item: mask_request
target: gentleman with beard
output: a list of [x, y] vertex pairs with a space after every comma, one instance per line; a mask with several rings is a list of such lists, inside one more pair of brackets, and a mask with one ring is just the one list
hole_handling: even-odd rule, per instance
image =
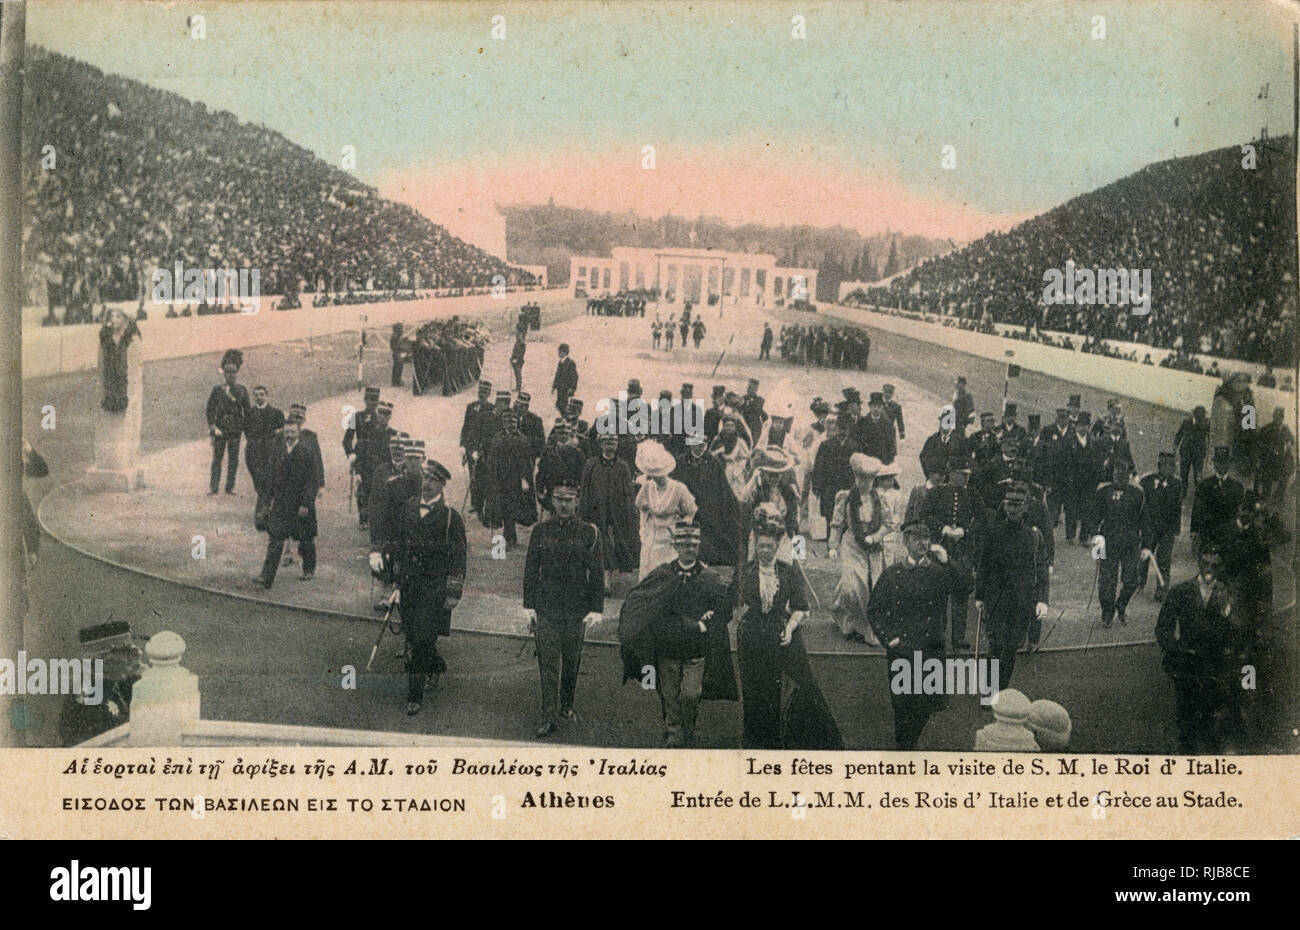
[[1025, 521], [1029, 488], [1022, 482], [1015, 482], [1003, 497], [1001, 516], [991, 521], [984, 534], [983, 547], [976, 585], [976, 610], [981, 612], [983, 624], [987, 632], [991, 658], [999, 659], [999, 689], [1004, 690], [1010, 686], [1017, 651], [1026, 638], [1032, 620], [1046, 615], [1049, 585], [1048, 565], [1040, 533]]
[[478, 432], [476, 420], [480, 415], [490, 412], [492, 408], [492, 385], [490, 381], [480, 380], [478, 384], [478, 398], [466, 405], [459, 443], [463, 450], [462, 459], [468, 470], [470, 483], [470, 512], [482, 513], [483, 497], [483, 482], [477, 473], [484, 448], [483, 439]]
[[729, 485], [723, 464], [720, 460], [709, 454], [702, 442], [687, 443], [685, 452], [677, 457], [677, 465], [670, 477], [684, 484], [693, 497], [698, 508], [694, 518], [698, 528], [697, 555], [707, 565], [735, 565], [738, 557], [739, 531], [740, 521], [736, 497]]
[[1171, 587], [1162, 605], [1154, 634], [1163, 654], [1162, 666], [1173, 682], [1179, 753], [1190, 754], [1221, 751], [1216, 720], [1226, 704], [1225, 697], [1235, 685], [1231, 642], [1233, 638], [1231, 598], [1227, 587], [1219, 577], [1223, 559], [1217, 547], [1206, 544], [1198, 556], [1198, 573], [1194, 578]]
[[955, 425], [958, 421], [952, 409], [944, 408], [939, 414], [939, 430], [928, 437], [922, 447], [919, 457], [923, 472], [927, 474], [949, 474], [952, 469], [970, 461], [968, 440]]
[[271, 456], [278, 432], [285, 424], [284, 412], [268, 403], [268, 390], [260, 385], [253, 389], [253, 403], [247, 415], [244, 435], [246, 440], [245, 459], [257, 497], [255, 508], [255, 527], [260, 530], [265, 528], [265, 518], [270, 499], [270, 488], [266, 473], [266, 466]]
[[[446, 671], [446, 663], [437, 651], [437, 637], [451, 634], [451, 613], [462, 596], [467, 566], [467, 546], [465, 528], [461, 515], [446, 504], [442, 491], [451, 473], [437, 461], [427, 460], [422, 470], [420, 492], [401, 506], [395, 526], [393, 572], [398, 588], [403, 626], [409, 648], [407, 714], [414, 715], [421, 709], [426, 684]], [[372, 572], [383, 565], [373, 551], [370, 558]]]
[[1009, 436], [999, 440], [999, 455], [979, 468], [978, 472], [972, 475], [974, 489], [981, 499], [986, 510], [995, 511], [999, 509], [1001, 499], [1005, 488], [1002, 482], [1009, 478], [1019, 466], [1019, 446], [1014, 437]]
[[748, 467], [751, 450], [748, 443], [739, 435], [738, 428], [741, 419], [733, 413], [723, 417], [721, 431], [710, 447], [710, 452], [718, 457], [722, 463], [729, 487], [738, 499], [743, 490], [748, 479]]
[[857, 423], [854, 436], [857, 446], [864, 454], [877, 459], [886, 465], [892, 464], [897, 452], [896, 440], [893, 423], [885, 416], [884, 395], [880, 392], [872, 392], [869, 396], [868, 414]]
[[539, 501], [545, 511], [553, 513], [552, 497], [554, 489], [563, 485], [570, 484], [577, 488], [580, 484], [585, 457], [566, 419], [558, 418], [554, 424], [550, 441], [543, 452], [538, 464], [536, 474], [536, 489]]
[[[1145, 496], [1151, 521], [1153, 548], [1157, 568], [1163, 577], [1157, 584], [1154, 596], [1155, 602], [1161, 602], [1170, 586], [1173, 544], [1181, 529], [1183, 488], [1181, 481], [1175, 477], [1176, 458], [1174, 452], [1160, 452], [1158, 456], [1158, 470], [1141, 477], [1140, 484]], [[1150, 568], [1150, 560], [1142, 562], [1139, 587], [1145, 586]]]
[[640, 539], [637, 509], [634, 502], [637, 492], [629, 465], [617, 456], [618, 435], [603, 433], [599, 437], [599, 456], [588, 459], [584, 466], [579, 499], [579, 515], [582, 520], [594, 524], [600, 532], [606, 595], [612, 593], [613, 572], [636, 572], [640, 559]]
[[529, 442], [534, 461], [540, 456], [545, 445], [545, 429], [540, 416], [530, 411], [531, 394], [521, 391], [517, 394], [514, 409], [518, 418], [519, 431]]
[[316, 482], [317, 473], [311, 447], [301, 440], [300, 421], [290, 418], [281, 431], [282, 442], [276, 442], [267, 464], [267, 474], [271, 489], [271, 503], [267, 517], [268, 544], [262, 569], [255, 581], [268, 589], [272, 587], [280, 562], [285, 541], [291, 538], [299, 541], [299, 549], [303, 562], [303, 580], [310, 580], [314, 575], [316, 560], [315, 538], [317, 533], [315, 502], [318, 486]]
[[508, 408], [500, 418], [504, 429], [492, 439], [488, 449], [486, 468], [488, 472], [486, 505], [493, 527], [501, 526], [507, 549], [518, 546], [516, 525], [531, 526], [536, 522], [536, 507], [533, 486], [533, 457], [530, 442], [519, 432], [517, 412]]
[[[1126, 622], [1126, 606], [1138, 587], [1140, 565], [1151, 557], [1152, 529], [1144, 495], [1141, 489], [1130, 482], [1131, 472], [1127, 460], [1118, 459], [1113, 462], [1112, 481], [1097, 487], [1092, 501], [1093, 523], [1103, 541], [1098, 568], [1098, 597], [1101, 609], [1103, 627], [1109, 628], [1116, 615], [1123, 626]], [[1117, 598], [1116, 582], [1122, 582]]]

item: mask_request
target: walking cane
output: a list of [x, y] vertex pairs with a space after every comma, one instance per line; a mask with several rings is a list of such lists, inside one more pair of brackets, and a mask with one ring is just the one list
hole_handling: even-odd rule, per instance
[[984, 613], [984, 608], [982, 605], [977, 612], [977, 623], [974, 646], [974, 658], [978, 668], [980, 644], [980, 636], [982, 625], [982, 621]]
[[389, 627], [393, 611], [400, 601], [399, 591], [395, 590], [387, 600], [387, 608], [383, 617], [379, 634], [371, 650], [366, 666], [366, 672], [370, 671], [382, 638]]
[[734, 331], [728, 341], [727, 348], [724, 348], [713, 368], [710, 375], [710, 379], [715, 374], [722, 360], [725, 356], [727, 351], [734, 339], [735, 334]]

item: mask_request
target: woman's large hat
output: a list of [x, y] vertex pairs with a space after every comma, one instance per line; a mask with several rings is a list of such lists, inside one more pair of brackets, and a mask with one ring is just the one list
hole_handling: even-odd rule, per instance
[[655, 441], [645, 441], [638, 446], [636, 454], [636, 466], [643, 473], [650, 477], [666, 477], [676, 468], [676, 459], [661, 445]]
[[789, 470], [791, 466], [788, 456], [781, 448], [772, 446], [756, 451], [753, 462], [753, 467], [758, 470], [775, 473], [779, 473]]
[[876, 474], [876, 480], [887, 477], [898, 477], [901, 473], [901, 469], [895, 464], [886, 465], [882, 464]]
[[855, 453], [850, 456], [849, 463], [855, 476], [862, 477], [874, 478], [884, 466], [880, 460], [862, 453]]

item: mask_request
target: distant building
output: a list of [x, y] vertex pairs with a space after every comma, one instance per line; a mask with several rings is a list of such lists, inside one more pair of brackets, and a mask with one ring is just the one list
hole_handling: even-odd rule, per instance
[[668, 303], [708, 304], [711, 298], [726, 305], [763, 306], [781, 306], [798, 299], [812, 300], [816, 290], [817, 269], [777, 267], [774, 255], [699, 249], [615, 247], [609, 257], [574, 256], [570, 258], [570, 280], [575, 296], [594, 296], [630, 290], [658, 289], [662, 300]]

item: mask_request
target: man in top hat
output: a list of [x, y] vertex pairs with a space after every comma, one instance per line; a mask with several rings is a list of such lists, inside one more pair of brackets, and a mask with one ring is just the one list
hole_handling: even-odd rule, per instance
[[995, 414], [986, 411], [979, 414], [980, 429], [968, 437], [968, 445], [971, 451], [975, 466], [982, 469], [1000, 457], [1001, 445]]
[[[928, 527], [930, 539], [942, 547], [951, 559], [969, 573], [973, 570], [978, 552], [979, 533], [983, 522], [983, 504], [966, 483], [970, 473], [970, 465], [958, 464], [945, 482], [937, 484], [925, 497], [920, 509], [920, 518]], [[963, 596], [948, 605], [948, 614], [951, 618], [951, 647], [955, 650], [969, 649], [970, 645], [966, 638], [967, 596]]]
[[915, 666], [936, 658], [942, 664], [946, 656], [944, 636], [948, 603], [964, 603], [973, 586], [969, 569], [950, 557], [942, 545], [932, 544], [928, 525], [915, 520], [901, 526], [907, 557], [884, 569], [876, 583], [867, 606], [868, 620], [886, 649], [887, 665], [891, 675], [890, 700], [893, 709], [896, 751], [915, 750], [920, 735], [930, 716], [947, 705], [944, 694], [912, 694], [911, 682], [920, 678]]
[[[1127, 460], [1116, 458], [1112, 464], [1112, 480], [1098, 487], [1092, 499], [1093, 523], [1104, 543], [1100, 551], [1098, 570], [1098, 597], [1101, 609], [1103, 627], [1109, 628], [1116, 616], [1122, 625], [1126, 623], [1126, 606], [1138, 587], [1140, 565], [1151, 557], [1153, 532], [1144, 492], [1130, 481], [1132, 472]], [[1117, 598], [1116, 584], [1122, 582]]]
[[711, 394], [711, 406], [705, 411], [703, 425], [706, 442], [711, 444], [720, 429], [726, 392], [725, 385], [714, 385]]
[[1217, 719], [1227, 703], [1225, 696], [1240, 687], [1236, 680], [1239, 670], [1233, 668], [1233, 604], [1228, 588], [1220, 577], [1223, 559], [1217, 547], [1208, 543], [1199, 551], [1197, 576], [1170, 588], [1161, 607], [1155, 630], [1156, 639], [1163, 653], [1162, 665], [1174, 685], [1179, 752], [1189, 754], [1222, 751]]
[[1053, 528], [1060, 522], [1064, 493], [1064, 471], [1062, 459], [1062, 444], [1072, 432], [1069, 409], [1062, 407], [1055, 410], [1056, 417], [1055, 422], [1043, 428], [1038, 437], [1036, 463], [1036, 476], [1045, 487], [1048, 512], [1050, 523]]
[[267, 517], [268, 544], [262, 569], [255, 581], [268, 589], [272, 587], [280, 563], [285, 541], [290, 538], [298, 541], [303, 565], [303, 580], [310, 580], [314, 575], [316, 564], [315, 538], [317, 533], [315, 500], [318, 489], [315, 456], [320, 450], [313, 450], [301, 437], [301, 420], [291, 416], [281, 430], [281, 440], [274, 443], [267, 465], [267, 474], [271, 490], [271, 502]]
[[486, 502], [491, 527], [502, 526], [504, 539], [508, 549], [518, 545], [516, 525], [532, 526], [536, 520], [532, 446], [519, 430], [518, 416], [515, 410], [508, 409], [500, 416], [503, 428], [490, 442], [486, 458], [487, 479]]
[[[1158, 581], [1154, 594], [1156, 602], [1162, 602], [1171, 583], [1171, 564], [1174, 541], [1181, 529], [1183, 489], [1181, 481], [1175, 476], [1176, 458], [1174, 452], [1159, 452], [1157, 471], [1143, 476], [1139, 482], [1146, 500], [1148, 514], [1151, 522], [1153, 547], [1156, 565], [1163, 578]], [[1144, 560], [1140, 569], [1139, 587], [1145, 586], [1150, 568], [1150, 560]]]
[[869, 396], [868, 414], [856, 423], [854, 438], [857, 446], [864, 454], [877, 459], [886, 465], [892, 464], [897, 454], [897, 446], [893, 422], [886, 416], [884, 396], [881, 392], [872, 392]]
[[847, 387], [842, 390], [843, 401], [837, 407], [840, 430], [843, 435], [856, 443], [856, 435], [857, 423], [861, 416], [861, 397], [859, 391], [853, 387]]
[[[373, 464], [364, 460], [371, 434], [375, 427], [380, 399], [380, 388], [368, 385], [363, 391], [363, 409], [352, 413], [342, 438], [342, 445], [351, 470], [358, 475], [356, 498], [361, 525], [365, 527], [368, 510], [369, 477]], [[388, 412], [392, 412], [391, 403]]]
[[749, 435], [755, 439], [761, 435], [763, 423], [768, 419], [768, 415], [764, 410], [765, 399], [756, 393], [760, 381], [755, 378], [749, 378], [747, 384], [746, 394], [741, 398], [741, 406], [739, 411], [749, 430]]
[[956, 466], [968, 463], [971, 459], [967, 439], [957, 427], [961, 420], [954, 413], [946, 408], [940, 411], [938, 431], [932, 434], [926, 439], [919, 456], [923, 472], [927, 474], [949, 474]]
[[982, 624], [987, 632], [991, 658], [999, 659], [999, 688], [1004, 690], [1010, 686], [1017, 651], [1026, 638], [1032, 621], [1046, 615], [1049, 589], [1049, 565], [1040, 532], [1026, 521], [1028, 486], [1017, 481], [1002, 497], [1002, 513], [988, 523], [984, 534], [980, 565], [976, 578], [976, 609], [981, 612]]
[[956, 413], [956, 428], [963, 434], [969, 425], [973, 422], [975, 406], [974, 400], [967, 388], [967, 380], [965, 376], [957, 376], [956, 383], [952, 404]]
[[573, 359], [569, 357], [569, 345], [563, 342], [558, 348], [559, 361], [553, 381], [552, 390], [556, 396], [556, 409], [563, 415], [567, 409], [568, 401], [576, 391], [579, 380], [576, 364]]
[[1178, 453], [1180, 461], [1180, 476], [1185, 491], [1196, 488], [1200, 482], [1209, 440], [1210, 425], [1205, 407], [1199, 405], [1194, 408], [1192, 416], [1183, 420], [1174, 438], [1174, 446]]
[[539, 524], [530, 536], [524, 569], [523, 608], [535, 634], [541, 684], [541, 723], [536, 733], [539, 738], [552, 734], [562, 719], [572, 719], [575, 693], [585, 630], [601, 620], [605, 593], [600, 535], [596, 526], [577, 518], [579, 487], [568, 482], [558, 484], [550, 491], [555, 516]]
[[1073, 541], [1077, 532], [1081, 545], [1090, 545], [1095, 527], [1091, 504], [1098, 485], [1104, 480], [1101, 453], [1090, 435], [1091, 417], [1087, 411], [1080, 411], [1072, 424], [1071, 434], [1060, 442], [1058, 449], [1058, 480], [1062, 489], [1066, 542]]
[[698, 556], [708, 565], [735, 565], [738, 557], [740, 520], [736, 497], [728, 481], [725, 468], [721, 460], [709, 454], [703, 442], [685, 445], [685, 451], [676, 457], [677, 464], [670, 477], [682, 483], [692, 495], [698, 508], [695, 517], [696, 527], [699, 533]]
[[1233, 520], [1245, 492], [1244, 485], [1229, 475], [1231, 452], [1229, 446], [1216, 446], [1213, 453], [1213, 475], [1202, 480], [1197, 486], [1190, 521], [1190, 531], [1194, 542], [1204, 534], [1211, 533], [1220, 526]]
[[1022, 448], [1027, 438], [1026, 429], [1017, 422], [1018, 408], [1016, 402], [1004, 402], [1003, 420], [998, 429], [999, 442], [1009, 436], [1013, 438], [1018, 449]]
[[584, 404], [580, 399], [575, 398], [570, 400], [565, 418], [568, 423], [575, 442], [582, 451], [584, 458], [590, 458], [599, 454], [599, 449], [595, 437], [591, 435], [592, 431], [591, 425], [581, 417]]
[[206, 416], [212, 447], [209, 495], [215, 495], [219, 492], [223, 455], [227, 462], [225, 492], [233, 495], [238, 465], [241, 437], [251, 405], [247, 389], [236, 380], [244, 359], [239, 349], [230, 349], [224, 353], [220, 366], [224, 381], [212, 388], [206, 406]]
[[1132, 471], [1136, 469], [1127, 437], [1124, 434], [1124, 425], [1121, 419], [1110, 419], [1104, 425], [1104, 431], [1098, 436], [1094, 434], [1094, 440], [1102, 457], [1102, 466], [1105, 474], [1112, 474], [1115, 464], [1126, 463]]
[[731, 619], [732, 595], [719, 575], [699, 560], [701, 529], [689, 521], [675, 523], [673, 533], [674, 559], [655, 568], [629, 593], [620, 617], [620, 634], [625, 678], [643, 678], [646, 664], [655, 667], [654, 683], [661, 702], [665, 748], [693, 746], [699, 702], [703, 699], [737, 699], [738, 695], [731, 658], [727, 627]]
[[245, 460], [257, 497], [255, 508], [255, 526], [260, 530], [265, 529], [264, 522], [270, 499], [270, 487], [266, 477], [266, 465], [270, 458], [278, 433], [285, 423], [285, 417], [283, 411], [269, 403], [267, 389], [259, 384], [253, 390], [253, 402], [246, 417], [244, 433], [246, 439]]
[[[443, 491], [451, 473], [440, 463], [430, 459], [423, 463], [420, 492], [402, 505], [396, 522], [393, 547], [392, 573], [398, 588], [403, 627], [409, 648], [407, 714], [415, 714], [421, 709], [427, 680], [442, 675], [447, 665], [437, 650], [437, 637], [451, 634], [451, 613], [462, 597], [467, 567], [467, 545], [465, 528], [462, 516], [445, 502]], [[373, 551], [370, 558], [372, 571], [383, 564]]]
[[554, 489], [564, 484], [579, 485], [585, 458], [576, 436], [565, 419], [558, 417], [554, 424], [550, 439], [538, 463], [536, 474], [536, 488], [539, 502], [547, 513], [554, 513], [552, 497]]
[[479, 380], [478, 385], [478, 395], [476, 400], [470, 402], [465, 410], [459, 443], [463, 450], [463, 463], [467, 468], [470, 480], [470, 512], [481, 512], [483, 491], [482, 480], [476, 480], [480, 459], [484, 450], [483, 439], [478, 432], [476, 422], [478, 417], [492, 410], [492, 383], [487, 380]]
[[520, 330], [516, 334], [510, 357], [510, 363], [514, 376], [516, 392], [522, 392], [522, 372], [525, 360], [526, 348], [526, 331]]
[[1072, 394], [1068, 396], [1067, 407], [1069, 422], [1072, 424], [1076, 423], [1080, 412], [1082, 411], [1081, 394]]
[[884, 401], [884, 413], [896, 429], [897, 433], [896, 438], [898, 442], [905, 438], [905, 427], [903, 413], [901, 405], [894, 397], [896, 388], [893, 384], [886, 383], [882, 387], [882, 393]]
[[529, 441], [534, 460], [540, 457], [546, 441], [545, 428], [541, 419], [537, 414], [530, 411], [531, 395], [527, 392], [519, 391], [516, 397], [514, 409], [518, 417], [519, 430]]
[[999, 509], [1004, 487], [1002, 483], [1020, 467], [1019, 444], [1015, 436], [1009, 435], [999, 438], [999, 455], [979, 468], [972, 476], [973, 487], [982, 500], [986, 510], [995, 511]]

